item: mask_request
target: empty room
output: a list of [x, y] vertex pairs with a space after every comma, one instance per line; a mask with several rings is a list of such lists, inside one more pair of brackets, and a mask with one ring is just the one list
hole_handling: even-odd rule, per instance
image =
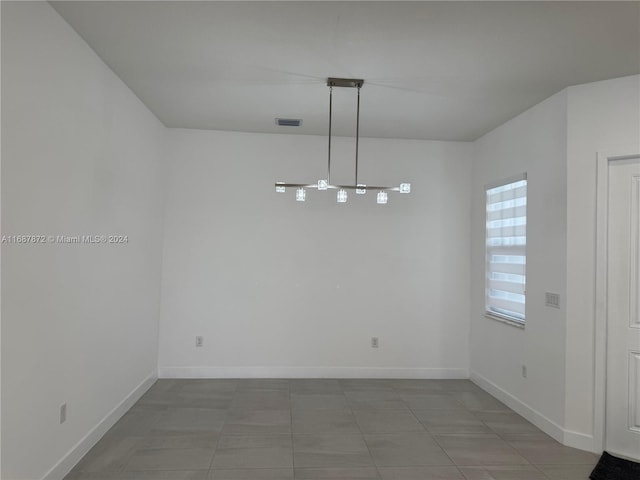
[[1, 1], [1, 369], [0, 478], [6, 480], [640, 480], [640, 2], [328, 1], [148, 1]]

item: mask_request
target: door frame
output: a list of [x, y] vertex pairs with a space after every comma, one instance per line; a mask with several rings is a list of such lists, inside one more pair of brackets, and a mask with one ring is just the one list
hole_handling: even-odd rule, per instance
[[601, 151], [597, 153], [596, 190], [596, 248], [595, 293], [594, 364], [594, 446], [596, 450], [601, 451], [605, 449], [606, 437], [606, 407], [607, 385], [606, 380], [607, 364], [608, 294], [607, 290], [608, 274], [607, 248], [608, 234], [609, 169], [612, 163], [622, 160], [627, 160], [640, 157], [640, 152], [637, 146], [624, 149]]

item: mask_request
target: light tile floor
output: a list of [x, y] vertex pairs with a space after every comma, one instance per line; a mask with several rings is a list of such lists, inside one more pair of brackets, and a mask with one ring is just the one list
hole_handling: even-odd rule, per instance
[[340, 380], [320, 379], [278, 380], [159, 380], [75, 467], [65, 480], [329, 480], [585, 480], [598, 459], [596, 455], [562, 446], [484, 391], [467, 380]]

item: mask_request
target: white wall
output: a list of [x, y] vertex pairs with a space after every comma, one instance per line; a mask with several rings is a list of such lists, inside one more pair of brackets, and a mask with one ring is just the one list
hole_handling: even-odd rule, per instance
[[[351, 193], [348, 204], [336, 204], [334, 192], [308, 191], [306, 203], [295, 202], [294, 191], [276, 195], [274, 181], [313, 182], [326, 175], [326, 137], [294, 136], [184, 130], [168, 131], [169, 175], [165, 236], [159, 366], [160, 376], [369, 376], [466, 377], [468, 368], [470, 163], [471, 144], [439, 142], [361, 139], [360, 180], [365, 183], [398, 185], [402, 180], [412, 182], [411, 195], [391, 194], [387, 206], [376, 205], [373, 192], [361, 197]], [[334, 138], [332, 182], [352, 183], [353, 139]], [[194, 336], [204, 335], [204, 348], [195, 348]], [[380, 349], [369, 347], [372, 335], [380, 338]]]
[[[473, 176], [471, 346], [472, 378], [559, 440], [571, 446], [596, 451], [600, 450], [603, 441], [596, 429], [601, 412], [596, 411], [594, 399], [598, 394], [595, 383], [595, 343], [596, 177], [597, 152], [618, 151], [637, 152], [640, 148], [640, 76], [632, 76], [570, 87], [508, 122], [477, 141]], [[518, 330], [483, 317], [484, 231], [483, 186], [487, 183], [516, 174], [527, 170], [529, 177], [527, 300], [527, 328]], [[557, 310], [543, 307], [544, 291], [561, 293], [561, 308]], [[521, 378], [522, 364], [528, 365], [528, 379]]]
[[[2, 339], [1, 335], [2, 329], [2, 304], [1, 300], [2, 296], [1, 279], [1, 273], [0, 275], [0, 479], [2, 476], [2, 451], [3, 453], [2, 444], [2, 417], [1, 413], [2, 409], [2, 384], [1, 380], [2, 374], [2, 358], [1, 351]], [[0, 226], [2, 221], [1, 196], [1, 156], [2, 158], [1, 149], [1, 133], [0, 135]], [[2, 68], [0, 61], [0, 93], [2, 90], [1, 74]], [[0, 8], [0, 26], [1, 28], [2, 16], [2, 8]], [[1, 271], [1, 264], [2, 250], [0, 246], [0, 273]], [[2, 115], [0, 115], [0, 133], [2, 128]], [[2, 103], [0, 94], [0, 110]], [[1, 46], [1, 39], [0, 41], [0, 48]], [[0, 60], [1, 58], [1, 52], [0, 54]]]
[[[596, 236], [596, 160], [598, 152], [627, 150], [631, 153], [637, 153], [640, 148], [640, 76], [632, 76], [568, 88], [568, 149], [567, 158], [568, 172], [567, 273], [568, 292], [567, 305], [566, 381], [566, 429], [585, 439], [586, 446], [594, 432], [594, 416], [602, 412], [594, 412], [594, 327]], [[594, 438], [594, 449], [599, 447], [601, 439]]]
[[[564, 421], [565, 341], [566, 255], [566, 119], [567, 93], [563, 90], [475, 141], [476, 150], [473, 166], [472, 220], [471, 243], [472, 247], [471, 292], [471, 361], [472, 379], [557, 438], [562, 438], [562, 426]], [[484, 317], [485, 233], [485, 186], [524, 172], [528, 174], [527, 243], [527, 282], [526, 329], [521, 329]], [[545, 291], [561, 294], [561, 309], [555, 309], [544, 306]], [[521, 376], [522, 365], [527, 365], [527, 379]]]
[[[12, 480], [50, 478], [60, 478], [114, 416], [108, 417], [138, 387], [144, 388], [156, 373], [162, 233], [161, 159], [164, 128], [46, 2], [2, 3], [2, 235], [30, 234], [59, 235], [125, 234], [130, 238], [127, 245], [2, 245], [2, 478]], [[59, 407], [68, 403], [68, 421], [59, 425]]]
[[[376, 206], [374, 195], [350, 196], [348, 205], [337, 205], [334, 193], [309, 192], [306, 204], [295, 203], [292, 192], [274, 194], [274, 180], [313, 182], [325, 174], [326, 138], [165, 129], [46, 2], [2, 3], [2, 234], [127, 234], [127, 245], [2, 245], [2, 478], [21, 479], [58, 478], [153, 379], [158, 362], [163, 376], [330, 376], [465, 377], [471, 360], [473, 379], [559, 439], [587, 448], [594, 431], [593, 314], [595, 239], [595, 160], [597, 151], [639, 145], [638, 76], [568, 88], [472, 143], [362, 139], [360, 178], [368, 184], [412, 182], [412, 195], [391, 194], [388, 206]], [[521, 330], [484, 318], [484, 185], [525, 171], [529, 177], [527, 329]], [[335, 139], [334, 182], [351, 183], [353, 144], [351, 139]], [[169, 162], [165, 231], [161, 157]], [[561, 310], [544, 307], [544, 291], [561, 294]], [[68, 403], [68, 422], [58, 425], [59, 406]], [[206, 337], [203, 349], [193, 346], [196, 334]], [[369, 348], [370, 336], [380, 337], [380, 349]], [[528, 366], [528, 379], [520, 377], [522, 364]]]

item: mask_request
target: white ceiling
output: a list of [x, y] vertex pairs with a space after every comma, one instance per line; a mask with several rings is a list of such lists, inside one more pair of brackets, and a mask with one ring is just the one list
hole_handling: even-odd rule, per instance
[[[167, 127], [327, 135], [328, 107], [327, 76], [363, 78], [361, 120], [361, 136], [448, 140], [473, 140], [566, 86], [640, 73], [640, 2], [174, 2], [154, 1], [136, 2], [52, 1], [54, 7]], [[353, 135], [355, 122], [355, 90], [334, 88], [334, 134]], [[303, 118], [303, 127], [277, 127], [274, 117]]]

